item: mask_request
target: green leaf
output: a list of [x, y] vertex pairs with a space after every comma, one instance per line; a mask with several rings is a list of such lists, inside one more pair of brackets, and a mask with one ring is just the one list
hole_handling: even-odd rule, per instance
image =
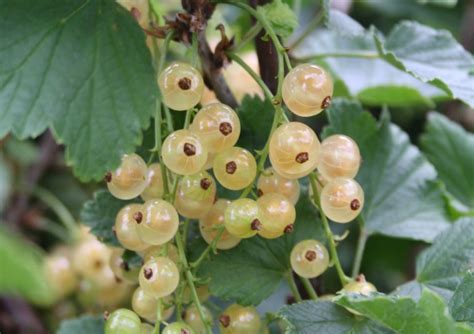
[[406, 21], [395, 26], [385, 40], [378, 34], [374, 34], [374, 39], [381, 56], [391, 64], [424, 82], [430, 83], [444, 90], [454, 98], [458, 98], [474, 108], [474, 76], [471, 72], [474, 67], [474, 57], [462, 47], [448, 31], [434, 29], [415, 22]]
[[416, 89], [408, 86], [386, 85], [379, 86], [375, 86], [364, 89], [357, 94], [357, 97], [363, 105], [370, 106], [376, 106], [385, 105], [388, 107], [399, 107], [422, 106], [428, 108], [432, 108], [436, 105], [431, 100], [425, 97]]
[[134, 201], [122, 201], [115, 198], [106, 190], [100, 190], [94, 193], [94, 198], [84, 203], [84, 205], [80, 215], [81, 222], [91, 228], [91, 232], [102, 242], [115, 246], [121, 246], [113, 232], [113, 226], [114, 226], [117, 213], [125, 206]]
[[135, 252], [134, 251], [126, 250], [125, 251], [122, 256], [123, 261], [131, 268], [135, 268], [140, 267], [143, 265], [143, 260], [141, 256]]
[[73, 319], [65, 320], [61, 323], [59, 328], [56, 334], [104, 334], [104, 329], [105, 323], [102, 316], [94, 316], [86, 315], [81, 317]]
[[431, 113], [428, 118], [427, 128], [425, 133], [421, 139], [421, 146], [426, 155], [435, 167], [441, 179], [445, 184], [448, 191], [458, 200], [470, 209], [474, 209], [474, 135], [466, 131], [454, 122], [439, 114]]
[[25, 298], [33, 303], [41, 305], [46, 305], [52, 302], [52, 294], [44, 276], [43, 263], [43, 256], [34, 246], [25, 242], [18, 236], [1, 227], [0, 232], [0, 294], [9, 294], [18, 295]]
[[435, 5], [445, 7], [455, 7], [458, 1], [456, 0], [417, 0], [418, 3], [422, 4]]
[[329, 10], [328, 20], [326, 26], [330, 29], [342, 35], [355, 36], [364, 34], [365, 30], [363, 26], [355, 20], [346, 14], [340, 11], [336, 10]]
[[281, 0], [275, 0], [265, 5], [257, 7], [257, 10], [266, 17], [266, 18], [270, 23], [276, 34], [284, 38], [289, 37], [293, 32], [299, 23], [295, 14], [289, 6]]
[[359, 295], [343, 295], [334, 301], [340, 305], [351, 309], [372, 320], [401, 334], [417, 334], [421, 333], [432, 334], [436, 334], [457, 333], [457, 324], [450, 315], [441, 297], [429, 290], [425, 288], [419, 301], [415, 302], [413, 298], [381, 295], [376, 295], [367, 297]]
[[451, 227], [436, 238], [431, 247], [425, 250], [418, 258], [416, 264], [416, 280], [401, 286], [395, 293], [405, 295], [410, 295], [415, 298], [419, 298], [422, 288], [427, 287], [436, 292], [447, 300], [450, 299], [454, 291], [461, 282], [468, 271], [474, 269], [474, 218], [464, 218], [459, 220]]
[[296, 207], [297, 216], [293, 233], [273, 240], [268, 240], [257, 236], [243, 241], [236, 247], [227, 251], [220, 251], [217, 256], [212, 256], [209, 261], [204, 262], [200, 270], [200, 275], [211, 278], [209, 287], [212, 294], [224, 299], [235, 300], [242, 305], [257, 305], [272, 294], [278, 287], [282, 279], [292, 271], [289, 260], [289, 255], [294, 245], [301, 240], [314, 238], [324, 241], [324, 233], [318, 218], [318, 214], [307, 196], [302, 195]]
[[66, 145], [66, 159], [81, 180], [98, 179], [119, 164], [121, 156], [134, 150], [141, 141], [141, 129], [147, 127], [153, 107], [156, 85], [149, 52], [145, 44], [145, 36], [130, 14], [112, 0], [73, 0], [69, 1], [55, 0], [34, 1], [30, 0], [7, 1], [0, 0], [0, 31], [9, 31], [0, 35], [0, 119], [0, 138], [10, 131], [21, 138], [38, 135], [51, 126], [58, 141]]
[[379, 325], [372, 321], [361, 317], [357, 317], [342, 307], [328, 301], [307, 301], [283, 307], [278, 313], [278, 317], [284, 320], [288, 326], [286, 334], [303, 334], [326, 333], [336, 334], [357, 333], [371, 334], [394, 333], [389, 329]]
[[270, 131], [274, 113], [274, 109], [271, 102], [263, 99], [256, 95], [252, 97], [248, 95], [245, 95], [240, 106], [237, 110], [241, 124], [241, 133], [237, 145], [246, 149], [252, 152], [256, 149], [261, 149], [264, 147]]
[[465, 321], [474, 322], [474, 272], [468, 272], [461, 283], [456, 289], [449, 303], [450, 312], [455, 320], [460, 321]]
[[446, 216], [442, 190], [439, 184], [434, 182], [436, 178], [436, 172], [429, 162], [425, 159], [416, 147], [410, 143], [408, 135], [395, 125], [390, 123], [386, 114], [382, 118], [379, 124], [369, 113], [363, 111], [358, 103], [337, 98], [327, 112], [329, 124], [324, 130], [323, 137], [335, 134], [344, 134], [349, 136], [357, 142], [360, 148], [363, 161], [361, 168], [356, 178], [364, 189], [365, 199], [363, 214], [366, 229], [369, 234], [377, 233], [389, 236], [406, 238], [431, 242], [437, 234], [449, 226]]

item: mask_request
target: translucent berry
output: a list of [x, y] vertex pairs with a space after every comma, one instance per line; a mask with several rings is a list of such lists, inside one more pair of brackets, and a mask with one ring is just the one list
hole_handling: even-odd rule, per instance
[[221, 185], [230, 190], [239, 190], [245, 188], [253, 182], [256, 175], [257, 167], [255, 159], [249, 151], [239, 147], [232, 147], [221, 152], [217, 155], [214, 161], [213, 168], [214, 174]]
[[303, 117], [307, 117], [315, 115], [319, 113], [330, 105], [333, 92], [333, 84], [331, 76], [323, 69], [317, 65], [307, 64], [302, 64], [291, 70], [286, 76], [283, 82], [282, 93], [283, 100], [292, 113]]
[[299, 198], [300, 192], [300, 186], [297, 180], [288, 179], [280, 175], [273, 170], [273, 168], [269, 167], [261, 174], [258, 180], [257, 185], [257, 190], [258, 196], [260, 196], [271, 193], [278, 193], [283, 195], [294, 205], [296, 204]]
[[212, 169], [215, 158], [217, 154], [218, 153], [212, 152], [208, 152], [208, 155], [206, 163], [203, 168], [203, 170], [207, 170]]
[[293, 224], [295, 223], [296, 215], [296, 211], [294, 205], [283, 195], [276, 193], [269, 193], [260, 197], [257, 202], [262, 213], [262, 226], [258, 234], [265, 238], [272, 239], [279, 237], [285, 233], [290, 233], [293, 229]]
[[163, 101], [170, 109], [181, 111], [190, 109], [199, 103], [203, 93], [204, 85], [202, 77], [198, 70], [189, 64], [180, 62], [175, 62], [165, 68], [159, 77], [158, 82], [163, 97]]
[[204, 146], [199, 136], [187, 130], [179, 130], [170, 134], [163, 143], [162, 152], [163, 161], [167, 168], [173, 172], [180, 175], [190, 175], [195, 174], [202, 170], [207, 160], [207, 150]]
[[334, 222], [343, 223], [348, 223], [357, 217], [363, 208], [364, 202], [364, 193], [362, 188], [355, 180], [346, 178], [336, 178], [326, 184], [321, 192], [321, 207], [325, 215]]
[[[193, 305], [186, 309], [184, 317], [184, 321], [193, 329], [196, 334], [207, 334], [206, 326], [200, 316], [200, 314], [196, 307]], [[213, 318], [212, 314], [207, 307], [201, 306], [204, 316], [204, 320], [209, 323], [213, 323]]]
[[183, 177], [179, 182], [175, 199], [175, 207], [179, 214], [182, 216], [193, 219], [197, 219], [205, 215], [213, 205], [216, 194], [216, 183], [213, 177], [205, 171], [203, 171], [193, 175]]
[[262, 218], [260, 209], [256, 201], [245, 198], [238, 199], [230, 203], [226, 209], [224, 219], [225, 227], [229, 233], [238, 238], [248, 238], [258, 234], [256, 233], [262, 229]]
[[217, 249], [229, 249], [234, 247], [240, 243], [241, 239], [234, 236], [227, 231], [224, 226], [224, 220], [225, 212], [231, 201], [224, 199], [219, 199], [211, 208], [199, 221], [201, 235], [208, 244], [211, 244], [219, 232], [218, 228], [221, 226], [225, 229], [222, 233], [216, 245]]
[[343, 291], [347, 293], [354, 293], [363, 295], [367, 296], [371, 294], [372, 293], [377, 291], [376, 287], [371, 283], [366, 281], [365, 276], [361, 274], [361, 275], [358, 276], [356, 280], [349, 283], [344, 286]]
[[144, 251], [143, 254], [144, 261], [146, 262], [153, 258], [164, 256], [164, 250], [165, 246], [167, 248], [167, 252], [166, 256], [170, 258], [173, 262], [178, 263], [179, 259], [179, 257], [178, 250], [176, 246], [170, 243], [166, 243], [168, 244], [161, 245], [157, 245], [151, 246]]
[[107, 173], [105, 177], [108, 189], [113, 196], [119, 199], [126, 200], [134, 198], [140, 195], [147, 185], [147, 166], [143, 159], [136, 154], [127, 154], [122, 157], [121, 165], [115, 171]]
[[[132, 297], [132, 309], [141, 317], [149, 321], [154, 323], [156, 320], [158, 308], [158, 299], [152, 296], [147, 294], [140, 286], [135, 291]], [[168, 296], [161, 299], [160, 303], [161, 307], [161, 316], [162, 320], [166, 320], [170, 318], [174, 311], [174, 306], [165, 307], [172, 304], [173, 300], [171, 296]]]
[[119, 309], [108, 315], [105, 325], [105, 334], [140, 334], [141, 328], [141, 323], [140, 319], [137, 314], [130, 310], [126, 309]]
[[322, 140], [321, 147], [320, 160], [318, 164], [318, 170], [324, 178], [331, 180], [337, 177], [354, 178], [359, 170], [361, 158], [358, 146], [351, 138], [343, 135], [334, 135]]
[[233, 304], [224, 311], [219, 318], [219, 328], [221, 334], [258, 334], [261, 327], [261, 323], [259, 315], [254, 307], [245, 307], [237, 304]]
[[166, 326], [163, 331], [162, 334], [195, 334], [194, 330], [188, 325], [185, 323], [179, 322], [175, 322]]
[[238, 117], [234, 110], [228, 106], [221, 103], [212, 103], [203, 107], [196, 115], [190, 127], [190, 130], [199, 134], [202, 139], [204, 144], [209, 152], [219, 152], [225, 149], [233, 147], [236, 143], [240, 134], [240, 122]]
[[147, 186], [141, 194], [141, 198], [145, 201], [152, 199], [158, 199], [162, 198], [164, 190], [162, 175], [161, 171], [161, 167], [159, 163], [153, 163], [148, 167], [147, 180]]
[[161, 245], [171, 240], [175, 235], [179, 226], [179, 218], [175, 208], [170, 203], [163, 200], [149, 200], [143, 204], [143, 218], [140, 224], [139, 223], [137, 229], [140, 237], [144, 242], [150, 245]]
[[322, 274], [327, 268], [329, 264], [329, 256], [327, 250], [323, 244], [315, 240], [304, 240], [295, 245], [290, 256], [291, 267], [299, 276], [307, 278], [313, 278]]
[[143, 206], [139, 204], [129, 204], [120, 210], [116, 217], [115, 225], [114, 228], [115, 234], [120, 243], [124, 248], [135, 251], [140, 251], [145, 249], [149, 246], [140, 239], [138, 232], [138, 226], [143, 220]]
[[45, 271], [46, 279], [53, 292], [55, 299], [60, 299], [72, 293], [78, 285], [78, 279], [68, 255], [62, 252], [54, 252], [45, 259]]
[[291, 179], [296, 179], [307, 175], [315, 169], [319, 160], [320, 148], [320, 143], [314, 131], [305, 124], [298, 122], [289, 122], [277, 128], [271, 137], [269, 151], [269, 156], [272, 166], [277, 173], [284, 177]]
[[124, 281], [124, 282], [133, 284], [138, 282], [139, 267], [130, 267], [130, 265], [124, 261], [122, 257], [125, 250], [119, 248], [115, 248], [112, 252], [109, 262], [110, 267], [115, 276], [120, 280]]
[[175, 291], [179, 282], [179, 271], [175, 263], [170, 259], [166, 257], [161, 257], [148, 260], [141, 269], [139, 276], [139, 280], [140, 286], [147, 294], [156, 298], [161, 298], [169, 295]]

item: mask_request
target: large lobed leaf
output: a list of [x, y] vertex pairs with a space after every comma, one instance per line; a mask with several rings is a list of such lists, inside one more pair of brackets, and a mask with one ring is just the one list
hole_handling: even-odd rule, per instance
[[47, 0], [43, 1], [25, 0], [12, 1], [0, 0], [0, 32], [0, 37], [0, 138], [10, 131], [21, 138], [38, 135], [48, 127], [52, 127], [58, 141], [66, 145], [66, 158], [68, 163], [73, 165], [75, 172], [82, 180], [99, 179], [107, 171], [117, 166], [123, 154], [133, 151], [141, 141], [141, 130], [147, 126], [153, 106], [156, 87], [149, 53], [145, 44], [145, 36], [130, 14], [112, 0]]
[[463, 280], [458, 286], [455, 291], [449, 303], [450, 312], [457, 321], [465, 321], [474, 322], [474, 272], [468, 272], [465, 276]]
[[337, 99], [327, 111], [330, 125], [324, 129], [323, 137], [335, 134], [344, 134], [349, 136], [357, 142], [360, 148], [363, 162], [357, 178], [365, 192], [365, 202], [362, 214], [365, 221], [366, 229], [369, 234], [378, 233], [390, 236], [407, 238], [431, 242], [438, 233], [449, 227], [446, 217], [442, 192], [439, 184], [435, 182], [436, 172], [430, 163], [425, 159], [417, 148], [411, 144], [407, 135], [399, 128], [389, 122], [388, 115], [384, 115], [379, 123], [368, 113], [363, 111], [358, 103], [346, 100]]
[[457, 124], [443, 116], [435, 113], [431, 113], [428, 118], [427, 128], [425, 133], [421, 139], [421, 145], [423, 150], [436, 169], [441, 179], [445, 184], [448, 191], [459, 201], [469, 209], [474, 210], [474, 135], [466, 131]]

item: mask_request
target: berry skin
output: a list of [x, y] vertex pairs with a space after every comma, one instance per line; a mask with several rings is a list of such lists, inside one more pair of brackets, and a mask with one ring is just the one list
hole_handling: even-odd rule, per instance
[[[205, 324], [201, 319], [200, 315], [196, 307], [192, 304], [185, 312], [184, 321], [193, 329], [196, 334], [205, 334], [207, 333]], [[204, 314], [204, 317], [207, 322], [212, 323], [213, 319], [212, 313], [205, 306], [201, 306]]]
[[196, 115], [190, 127], [191, 131], [199, 134], [202, 139], [203, 137], [203, 143], [208, 150], [208, 152], [218, 152], [233, 147], [236, 143], [240, 134], [240, 122], [238, 117], [234, 110], [228, 106], [221, 103], [212, 103], [203, 107]]
[[282, 96], [285, 103], [292, 113], [304, 117], [308, 117], [318, 114], [330, 105], [331, 99], [333, 92], [333, 84], [331, 76], [325, 70], [318, 66], [310, 64], [302, 64], [291, 70], [286, 76], [283, 82], [282, 91]]
[[145, 201], [152, 199], [158, 199], [162, 198], [164, 190], [162, 175], [161, 171], [161, 167], [159, 163], [153, 163], [148, 167], [147, 178], [147, 186], [141, 194], [141, 198]]
[[179, 282], [179, 271], [175, 263], [170, 259], [166, 257], [157, 257], [159, 258], [152, 259], [146, 262], [141, 269], [139, 276], [139, 282], [140, 286], [146, 294], [156, 298], [161, 298], [169, 295], [175, 291]]
[[260, 318], [257, 312], [254, 307], [244, 307], [237, 304], [233, 304], [227, 308], [219, 318], [219, 328], [221, 334], [258, 334], [260, 330], [261, 326]]
[[213, 152], [208, 152], [208, 155], [207, 160], [203, 168], [203, 170], [209, 170], [213, 168], [213, 164], [217, 153]]
[[[224, 225], [225, 212], [231, 201], [224, 199], [220, 199], [216, 201], [216, 202], [207, 213], [206, 215], [199, 220], [200, 231], [203, 238], [210, 245], [214, 239], [217, 235], [219, 231], [215, 228]], [[216, 249], [224, 249], [222, 250], [230, 249], [236, 246], [240, 243], [241, 239], [236, 237], [231, 234], [225, 229], [218, 241], [216, 245]]]
[[109, 262], [110, 267], [115, 276], [120, 280], [125, 282], [134, 284], [138, 282], [139, 267], [132, 268], [124, 261], [122, 257], [124, 250], [119, 248], [112, 249], [112, 253]]
[[158, 78], [158, 82], [163, 98], [163, 102], [170, 108], [174, 110], [181, 111], [193, 108], [194, 106], [198, 104], [202, 96], [204, 88], [204, 83], [201, 75], [198, 70], [193, 67], [189, 64], [180, 62], [175, 62], [166, 67]]
[[68, 254], [62, 251], [55, 251], [45, 259], [45, 271], [46, 279], [53, 292], [55, 299], [60, 299], [72, 293], [76, 288], [79, 282], [70, 260]]
[[163, 161], [167, 168], [173, 172], [180, 175], [190, 175], [195, 174], [202, 170], [206, 163], [208, 154], [206, 149], [203, 144], [201, 138], [197, 135], [187, 130], [182, 129], [171, 133], [164, 141], [162, 149], [162, 155]]
[[220, 152], [215, 158], [213, 166], [214, 175], [221, 185], [230, 190], [239, 190], [244, 188], [251, 184], [254, 180], [257, 172], [257, 167], [255, 159], [249, 151], [239, 147], [233, 147]]
[[329, 264], [329, 257], [328, 252], [324, 245], [315, 240], [304, 240], [295, 245], [290, 256], [291, 267], [299, 276], [307, 278], [313, 278], [318, 276], [326, 270]]
[[296, 216], [296, 211], [294, 205], [283, 195], [276, 193], [270, 193], [262, 196], [256, 201], [262, 213], [262, 228], [258, 233], [263, 237], [269, 239], [278, 238], [286, 232], [288, 233], [292, 231]]
[[163, 331], [162, 334], [196, 334], [192, 328], [188, 325], [184, 323], [180, 322], [175, 322], [166, 326]]
[[249, 238], [257, 234], [257, 232], [261, 230], [262, 226], [262, 218], [260, 209], [256, 201], [245, 198], [238, 199], [229, 204], [225, 211], [224, 219], [225, 227], [229, 233], [238, 238]]
[[139, 224], [143, 221], [143, 206], [138, 204], [130, 204], [121, 209], [117, 215], [116, 218], [114, 229], [117, 238], [122, 246], [127, 249], [135, 251], [140, 251], [145, 249], [149, 246], [143, 242], [139, 236], [138, 232], [138, 228]]
[[321, 192], [321, 209], [328, 218], [337, 223], [348, 223], [357, 217], [363, 208], [364, 202], [364, 193], [362, 188], [355, 180], [346, 178], [336, 178], [326, 184]]
[[342, 291], [346, 293], [354, 293], [363, 295], [367, 296], [371, 294], [372, 293], [377, 291], [376, 287], [371, 283], [366, 281], [365, 276], [361, 274], [361, 275], [358, 276], [356, 280], [349, 283], [345, 285]]
[[180, 215], [188, 218], [195, 219], [200, 218], [206, 214], [212, 206], [214, 202], [216, 194], [216, 183], [213, 177], [203, 170], [202, 172], [189, 176], [185, 176], [179, 181], [174, 204], [176, 209]]
[[179, 226], [179, 218], [175, 208], [170, 203], [163, 200], [149, 200], [143, 204], [143, 218], [140, 224], [138, 224], [137, 229], [139, 237], [146, 243], [150, 245], [161, 245], [171, 240], [175, 235]]
[[[141, 317], [145, 319], [150, 322], [155, 322], [157, 314], [158, 308], [158, 299], [155, 298], [145, 293], [141, 287], [138, 287], [135, 291], [132, 297], [132, 307], [133, 311], [137, 313]], [[161, 304], [161, 314], [162, 320], [166, 320], [170, 318], [174, 311], [174, 307], [172, 306], [164, 309], [164, 304], [170, 304], [172, 301], [172, 297], [170, 296], [162, 299]]]
[[154, 327], [149, 324], [143, 323], [142, 322], [140, 334], [152, 334], [154, 329]]
[[118, 309], [109, 315], [106, 321], [105, 326], [105, 334], [140, 334], [141, 328], [141, 323], [140, 319], [137, 314], [130, 310], [126, 309]]
[[357, 144], [349, 137], [342, 135], [333, 135], [322, 141], [321, 146], [320, 160], [318, 164], [318, 170], [326, 180], [331, 180], [337, 177], [354, 178], [359, 170], [361, 159], [360, 152]]
[[147, 165], [141, 157], [134, 153], [132, 154], [127, 154], [122, 157], [121, 165], [115, 171], [107, 173], [105, 177], [108, 189], [113, 196], [119, 199], [126, 200], [134, 198], [140, 195], [147, 185]]
[[272, 166], [277, 173], [286, 178], [291, 179], [296, 179], [307, 175], [315, 169], [319, 160], [320, 148], [320, 143], [314, 131], [305, 124], [298, 122], [289, 122], [278, 127], [272, 135], [270, 140], [269, 151], [269, 156]]
[[176, 246], [170, 243], [167, 243], [169, 244], [151, 246], [144, 251], [143, 254], [143, 258], [145, 262], [149, 261], [151, 259], [157, 258], [163, 256], [164, 252], [163, 253], [163, 248], [167, 246], [167, 254], [166, 256], [170, 258], [173, 262], [178, 263], [179, 261], [179, 257], [178, 250]]
[[274, 171], [273, 168], [269, 167], [261, 174], [259, 178], [257, 183], [258, 195], [260, 196], [271, 193], [279, 193], [283, 195], [294, 205], [296, 204], [299, 198], [300, 192], [300, 186], [298, 181], [285, 178]]

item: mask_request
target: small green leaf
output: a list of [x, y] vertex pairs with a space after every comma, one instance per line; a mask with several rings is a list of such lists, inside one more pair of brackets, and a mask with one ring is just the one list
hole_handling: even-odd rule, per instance
[[10, 131], [21, 138], [38, 135], [51, 126], [58, 142], [66, 144], [66, 161], [74, 167], [74, 171], [81, 180], [100, 179], [105, 173], [118, 165], [122, 154], [132, 152], [141, 141], [141, 130], [147, 127], [153, 108], [156, 91], [156, 84], [150, 54], [145, 44], [145, 35], [131, 15], [114, 1], [108, 0], [89, 1], [85, 0], [50, 0], [38, 1], [28, 0], [8, 1], [0, 0], [0, 31], [7, 32], [0, 35], [0, 111], [0, 138]]
[[422, 148], [429, 160], [433, 163], [441, 179], [445, 184], [448, 191], [458, 200], [469, 209], [474, 209], [474, 135], [466, 131], [454, 122], [439, 114], [431, 113], [428, 118], [427, 128], [425, 133], [421, 139], [421, 144]]
[[212, 294], [224, 299], [235, 300], [242, 305], [257, 305], [272, 294], [278, 287], [281, 281], [291, 270], [289, 255], [294, 245], [301, 240], [315, 238], [322, 241], [325, 239], [317, 212], [307, 197], [302, 195], [296, 207], [297, 216], [294, 230], [291, 234], [272, 240], [268, 240], [257, 236], [243, 241], [236, 247], [227, 251], [221, 251], [203, 264], [199, 274], [211, 278], [209, 287]]
[[417, 334], [421, 333], [436, 334], [456, 333], [458, 331], [456, 323], [450, 315], [441, 297], [426, 288], [422, 294], [421, 298], [418, 302], [408, 297], [403, 297], [380, 295], [376, 295], [367, 297], [359, 295], [343, 295], [334, 301], [340, 305], [349, 308], [374, 321], [393, 330], [397, 333], [404, 334]]
[[123, 261], [131, 268], [135, 268], [140, 267], [143, 265], [143, 260], [141, 256], [135, 252], [134, 251], [126, 250], [125, 251], [122, 256]]
[[94, 316], [86, 315], [81, 317], [73, 319], [65, 320], [61, 323], [57, 333], [58, 334], [104, 334], [104, 329], [105, 323], [102, 316]]
[[113, 232], [113, 226], [114, 226], [117, 213], [125, 206], [134, 201], [122, 201], [115, 198], [106, 190], [100, 190], [94, 193], [94, 198], [86, 202], [84, 205], [80, 215], [81, 222], [91, 228], [91, 232], [102, 242], [115, 246], [121, 246]]
[[436, 238], [432, 246], [425, 250], [418, 258], [416, 264], [416, 280], [400, 286], [395, 293], [399, 294], [408, 295], [418, 298], [423, 287], [427, 287], [436, 292], [447, 300], [450, 299], [454, 291], [461, 282], [468, 271], [474, 269], [474, 218], [464, 218], [459, 220], [451, 227]]
[[270, 23], [276, 34], [284, 38], [289, 37], [293, 32], [299, 23], [295, 14], [289, 6], [281, 0], [275, 0], [265, 5], [257, 7], [257, 10], [266, 17], [266, 18]]
[[377, 106], [384, 105], [388, 107], [400, 107], [421, 106], [427, 108], [432, 108], [436, 105], [431, 100], [425, 97], [416, 89], [408, 86], [386, 85], [380, 85], [367, 88], [361, 91], [356, 95], [363, 105], [370, 106]]
[[36, 304], [42, 305], [46, 305], [52, 302], [52, 294], [44, 276], [43, 263], [43, 257], [39, 250], [22, 240], [17, 236], [1, 227], [0, 232], [0, 294], [9, 294], [18, 295]]
[[469, 73], [474, 67], [474, 57], [462, 47], [448, 31], [434, 29], [416, 22], [406, 21], [395, 26], [385, 40], [378, 34], [373, 35], [378, 49], [383, 58], [396, 67], [412, 75], [420, 80], [434, 85], [444, 90], [454, 98], [458, 98], [474, 108], [474, 75]]
[[335, 304], [328, 301], [306, 301], [304, 302], [283, 307], [278, 313], [278, 317], [285, 321], [288, 326], [285, 334], [303, 334], [326, 333], [336, 334], [357, 333], [372, 334], [395, 333], [387, 328], [379, 325], [372, 321], [361, 317], [356, 317], [345, 309]]
[[434, 182], [436, 178], [436, 172], [429, 162], [423, 157], [418, 149], [410, 143], [408, 136], [397, 126], [390, 123], [385, 114], [379, 124], [369, 113], [363, 111], [358, 103], [340, 99], [336, 99], [328, 110], [329, 126], [324, 129], [323, 137], [335, 134], [346, 134], [356, 141], [360, 148], [363, 161], [361, 168], [356, 178], [360, 182], [365, 194], [365, 201], [363, 213], [368, 234], [378, 233], [390, 236], [408, 238], [417, 240], [432, 241], [438, 233], [449, 227], [443, 197], [443, 193], [439, 184]]
[[455, 320], [459, 321], [474, 322], [474, 272], [468, 272], [461, 283], [456, 289], [449, 303], [450, 312]]

